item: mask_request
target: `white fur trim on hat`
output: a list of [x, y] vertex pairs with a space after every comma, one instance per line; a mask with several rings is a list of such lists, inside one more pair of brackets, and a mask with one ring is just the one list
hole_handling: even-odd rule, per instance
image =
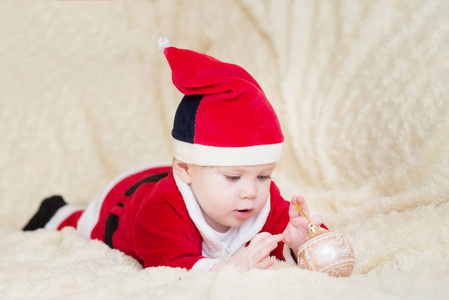
[[193, 144], [173, 139], [174, 151], [174, 157], [179, 160], [187, 163], [204, 166], [236, 166], [259, 165], [277, 162], [281, 156], [283, 143], [262, 145], [246, 147], [220, 147], [208, 146], [197, 144]]

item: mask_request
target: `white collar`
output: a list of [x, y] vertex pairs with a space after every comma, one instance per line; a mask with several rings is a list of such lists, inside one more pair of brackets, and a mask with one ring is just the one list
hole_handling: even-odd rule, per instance
[[214, 258], [227, 259], [247, 244], [256, 234], [260, 232], [267, 220], [270, 209], [270, 193], [267, 200], [267, 201], [259, 214], [248, 219], [243, 225], [238, 228], [234, 228], [235, 232], [235, 238], [228, 244], [222, 241], [217, 233], [205, 220], [200, 207], [189, 185], [183, 182], [177, 174], [173, 172], [174, 178], [177, 186], [184, 200], [190, 217], [199, 231], [203, 239], [202, 246], [202, 254], [209, 258]]

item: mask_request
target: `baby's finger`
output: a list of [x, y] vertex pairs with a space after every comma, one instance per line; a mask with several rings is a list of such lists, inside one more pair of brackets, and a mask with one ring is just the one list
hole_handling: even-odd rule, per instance
[[307, 228], [308, 226], [308, 222], [306, 218], [302, 217], [303, 218], [292, 218], [290, 219], [290, 223], [296, 228], [300, 229], [301, 228]]
[[266, 269], [270, 267], [274, 264], [274, 260], [270, 258], [256, 264], [255, 267], [255, 268], [262, 269], [262, 270]]
[[282, 240], [283, 236], [282, 234], [277, 234], [279, 235], [274, 235], [267, 237], [262, 240], [257, 244], [252, 247], [253, 256], [257, 263], [267, 258], [272, 251], [277, 247], [279, 242]]
[[296, 218], [300, 216], [300, 212], [299, 211], [295, 205], [296, 204], [291, 203], [289, 207], [289, 217], [292, 218]]
[[273, 241], [277, 243], [281, 241], [282, 241], [283, 237], [283, 236], [282, 232], [281, 234], [273, 235], [272, 236]]
[[283, 235], [281, 234], [277, 234], [279, 235], [270, 235], [266, 236], [258, 241], [258, 242], [254, 244], [254, 251], [258, 252], [259, 251], [263, 249], [269, 250], [269, 252], [270, 252], [276, 248], [279, 242], [283, 240]]
[[255, 244], [259, 243], [266, 238], [268, 238], [272, 236], [269, 232], [262, 232], [258, 234], [253, 237], [250, 243], [251, 244]]
[[[260, 244], [265, 246], [266, 245], [273, 242], [277, 242], [276, 243], [282, 240], [282, 234], [273, 235], [267, 232], [262, 232], [255, 236], [252, 241], [254, 241], [254, 243]], [[257, 240], [256, 238], [257, 236]]]
[[309, 211], [308, 205], [304, 197], [300, 196], [293, 196], [291, 202], [295, 207], [296, 208], [301, 208], [302, 212], [308, 216], [310, 214]]
[[291, 201], [295, 206], [299, 204], [302, 208], [303, 205], [307, 205], [305, 198], [303, 196], [299, 196], [299, 195], [297, 196], [293, 196]]
[[253, 255], [254, 263], [259, 263], [263, 261], [270, 256], [270, 253], [276, 248], [270, 247], [267, 247], [259, 249], [257, 252], [256, 251]]

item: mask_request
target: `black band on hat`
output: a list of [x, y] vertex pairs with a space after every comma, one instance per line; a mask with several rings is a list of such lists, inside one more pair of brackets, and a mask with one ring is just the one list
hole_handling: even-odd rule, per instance
[[198, 107], [204, 95], [185, 95], [181, 101], [176, 112], [174, 122], [172, 133], [172, 136], [177, 140], [189, 143], [194, 143], [195, 131], [195, 124]]

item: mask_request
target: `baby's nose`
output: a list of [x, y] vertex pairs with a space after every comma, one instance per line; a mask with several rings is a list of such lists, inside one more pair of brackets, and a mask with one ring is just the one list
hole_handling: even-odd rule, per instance
[[256, 198], [257, 194], [257, 189], [255, 185], [256, 184], [246, 184], [244, 188], [241, 193], [241, 198], [244, 199], [252, 199]]

